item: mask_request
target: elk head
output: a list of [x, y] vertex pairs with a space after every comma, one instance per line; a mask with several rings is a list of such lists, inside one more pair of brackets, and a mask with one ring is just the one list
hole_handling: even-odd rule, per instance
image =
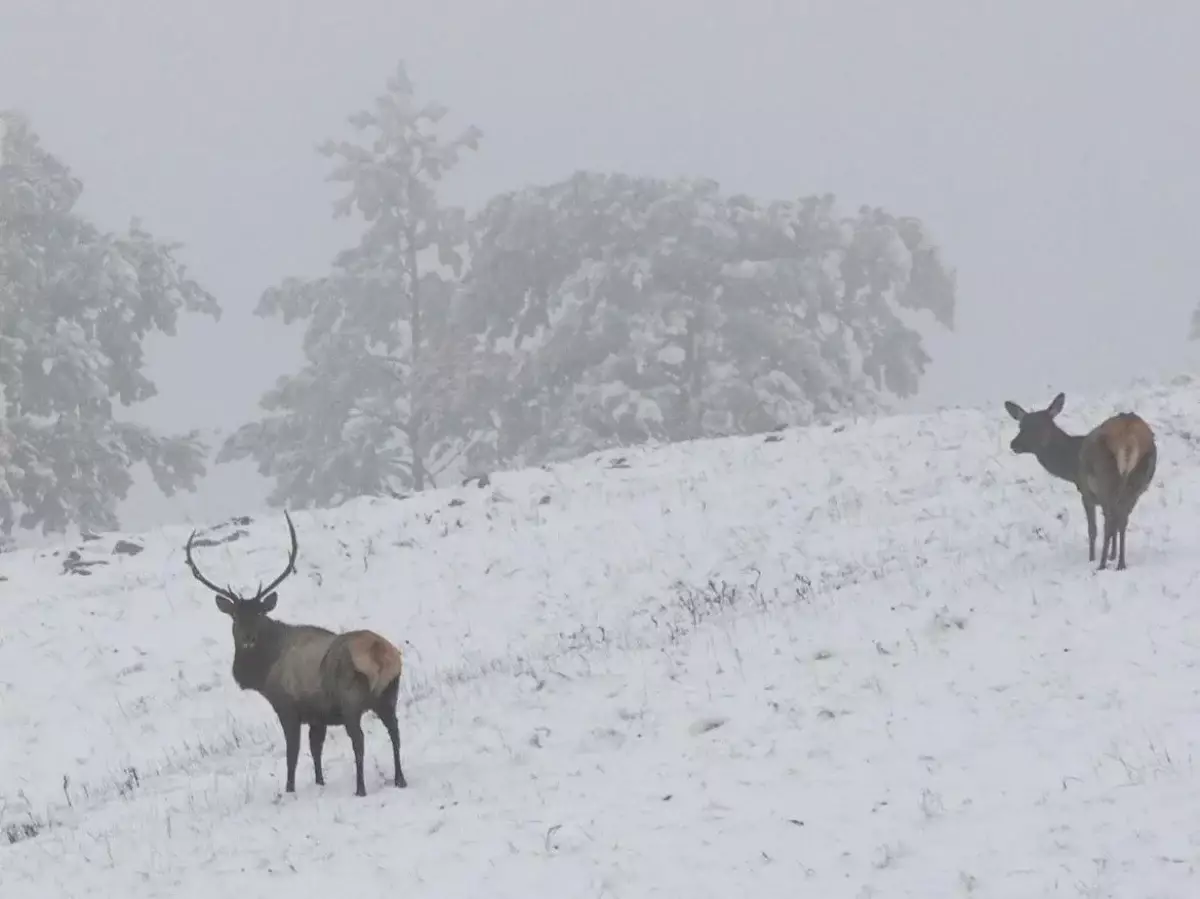
[[282, 573], [265, 587], [260, 584], [254, 595], [249, 597], [241, 595], [228, 586], [223, 588], [218, 586], [204, 576], [197, 567], [192, 556], [192, 547], [197, 532], [193, 531], [186, 544], [186, 562], [194, 578], [215, 592], [215, 603], [218, 610], [232, 618], [232, 630], [236, 651], [252, 650], [257, 641], [260, 627], [277, 603], [276, 588], [294, 571], [298, 550], [297, 534], [289, 514], [285, 511], [291, 543], [288, 561]]
[[1017, 454], [1039, 454], [1049, 449], [1057, 437], [1063, 433], [1053, 419], [1062, 411], [1066, 396], [1061, 391], [1045, 409], [1028, 412], [1014, 402], [1006, 401], [1004, 405], [1010, 416], [1019, 423], [1018, 435], [1010, 442], [1010, 449]]

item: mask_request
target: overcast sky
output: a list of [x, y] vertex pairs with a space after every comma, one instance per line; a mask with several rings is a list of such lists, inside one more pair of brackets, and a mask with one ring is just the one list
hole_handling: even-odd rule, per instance
[[[156, 235], [185, 242], [184, 259], [227, 310], [221, 325], [190, 321], [177, 339], [155, 345], [153, 373], [162, 395], [138, 417], [169, 428], [230, 428], [255, 416], [257, 396], [297, 359], [294, 336], [249, 314], [263, 289], [288, 274], [320, 274], [350, 233], [330, 219], [326, 161], [313, 151], [317, 141], [344, 133], [344, 116], [368, 104], [403, 57], [421, 96], [448, 104], [453, 125], [477, 124], [485, 140], [451, 185], [452, 198], [472, 206], [498, 191], [561, 178], [580, 168], [714, 177], [726, 188], [774, 198], [833, 191], [848, 204], [871, 203], [925, 220], [959, 274], [957, 333], [927, 344], [935, 359], [918, 405], [955, 403], [1046, 402], [1055, 390], [1092, 391], [1194, 367], [1200, 347], [1185, 342], [1190, 315], [1200, 296], [1195, 270], [1200, 156], [1200, 6], [1190, 2], [905, 0], [899, 1], [710, 0], [325, 0], [0, 0], [0, 105], [27, 112], [44, 140], [85, 181], [84, 210], [113, 228], [137, 214]], [[218, 471], [203, 493], [166, 502], [140, 491], [124, 517], [131, 528], [171, 519], [217, 516], [252, 506], [260, 492], [244, 473]]]

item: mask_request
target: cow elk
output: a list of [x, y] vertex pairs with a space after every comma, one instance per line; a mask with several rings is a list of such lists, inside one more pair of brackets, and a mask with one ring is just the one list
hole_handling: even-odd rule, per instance
[[301, 725], [307, 725], [316, 784], [323, 785], [322, 752], [328, 726], [343, 726], [350, 738], [355, 760], [357, 796], [365, 796], [363, 715], [370, 710], [380, 718], [388, 732], [392, 747], [395, 787], [407, 786], [400, 762], [400, 741], [396, 710], [402, 666], [401, 652], [383, 637], [367, 629], [336, 633], [321, 627], [291, 624], [268, 617], [278, 603], [276, 589], [295, 569], [298, 545], [295, 527], [285, 511], [291, 542], [288, 562], [282, 574], [248, 598], [213, 583], [200, 572], [192, 557], [194, 530], [186, 545], [186, 564], [199, 582], [215, 593], [216, 608], [231, 618], [234, 644], [233, 677], [240, 688], [260, 693], [273, 707], [285, 734], [287, 767], [286, 792], [295, 792], [295, 771], [299, 754]]
[[[1083, 439], [1080, 452], [1080, 473], [1081, 489], [1099, 503], [1104, 513], [1104, 548], [1111, 548], [1111, 552], [1102, 551], [1099, 569], [1103, 570], [1107, 558], [1117, 557], [1117, 570], [1125, 570], [1126, 532], [1129, 516], [1154, 477], [1157, 464], [1157, 449], [1153, 432], [1143, 419], [1131, 412], [1123, 412], [1109, 417]], [[1116, 548], [1119, 536], [1119, 554]]]
[[1090, 561], [1095, 561], [1096, 507], [1100, 506], [1104, 515], [1104, 532], [1099, 569], [1104, 570], [1109, 559], [1117, 559], [1117, 570], [1125, 570], [1125, 541], [1129, 515], [1153, 478], [1157, 462], [1157, 451], [1154, 436], [1146, 422], [1134, 413], [1124, 412], [1110, 417], [1086, 435], [1068, 435], [1053, 421], [1063, 408], [1065, 397], [1060, 391], [1046, 409], [1027, 412], [1014, 402], [1005, 402], [1005, 408], [1019, 424], [1018, 433], [1009, 446], [1016, 454], [1032, 454], [1051, 475], [1072, 482], [1079, 489], [1087, 520]]

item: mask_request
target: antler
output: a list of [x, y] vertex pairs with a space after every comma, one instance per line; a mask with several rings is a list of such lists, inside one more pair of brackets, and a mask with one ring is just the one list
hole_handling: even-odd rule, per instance
[[219, 587], [206, 578], [199, 570], [192, 556], [192, 546], [197, 533], [194, 529], [185, 546], [186, 562], [194, 578], [219, 595], [236, 602], [240, 598], [229, 588], [223, 588]]
[[284, 513], [288, 526], [291, 545], [287, 564], [282, 573], [264, 588], [260, 586], [254, 598], [259, 599], [273, 591], [277, 587], [291, 574], [295, 572], [295, 563], [298, 553], [298, 542], [295, 527], [286, 509]]
[[[250, 601], [260, 599], [273, 590], [295, 571], [295, 563], [298, 553], [298, 542], [294, 524], [286, 510], [284, 514], [288, 524], [291, 546], [287, 564], [282, 573], [264, 588], [260, 585], [255, 595]], [[231, 587], [221, 588], [206, 578], [199, 570], [192, 556], [193, 541], [197, 533], [194, 529], [185, 546], [185, 560], [195, 579], [219, 595], [237, 602], [246, 602]]]

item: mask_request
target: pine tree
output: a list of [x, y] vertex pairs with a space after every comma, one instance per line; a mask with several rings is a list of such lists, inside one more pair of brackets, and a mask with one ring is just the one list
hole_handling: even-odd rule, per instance
[[114, 403], [127, 407], [154, 397], [157, 389], [144, 372], [143, 341], [152, 330], [173, 336], [181, 312], [199, 312], [219, 318], [217, 301], [191, 279], [176, 256], [179, 245], [156, 241], [135, 219], [125, 233], [105, 232], [74, 210], [83, 185], [58, 158], [46, 151], [24, 116], [0, 112], [0, 397], [5, 415], [0, 427], [0, 527], [9, 534], [14, 526], [62, 532], [70, 523], [89, 528], [116, 528], [116, 508], [132, 486], [132, 466], [146, 462], [159, 489], [169, 496], [179, 488], [192, 489], [204, 470], [205, 448], [197, 432], [170, 437], [117, 418]]
[[358, 244], [336, 255], [330, 274], [314, 280], [289, 279], [263, 293], [256, 314], [281, 316], [285, 322], [306, 318], [303, 369], [282, 379], [260, 401], [267, 417], [238, 429], [224, 444], [217, 461], [253, 457], [261, 473], [276, 480], [269, 502], [327, 506], [356, 495], [426, 488], [437, 471], [468, 446], [463, 423], [450, 413], [475, 375], [468, 346], [457, 344], [447, 324], [448, 307], [462, 265], [461, 246], [466, 236], [464, 211], [441, 203], [438, 193], [443, 178], [454, 169], [464, 151], [477, 149], [481, 134], [472, 126], [452, 138], [439, 133], [447, 110], [438, 104], [420, 105], [402, 62], [372, 107], [348, 117], [361, 141], [327, 141], [318, 150], [336, 162], [328, 179], [348, 186], [333, 208], [336, 218], [358, 214], [366, 225]]
[[910, 313], [924, 311], [945, 327], [953, 326], [954, 280], [920, 222], [867, 208], [852, 216], [838, 214], [832, 196], [762, 204], [746, 197], [725, 197], [713, 181], [656, 179], [580, 173], [564, 182], [517, 191], [494, 199], [476, 219], [471, 264], [460, 296], [461, 314], [491, 353], [507, 354], [509, 395], [497, 402], [500, 433], [495, 441], [499, 461], [521, 464], [576, 455], [606, 446], [760, 431], [851, 410], [868, 411], [914, 392], [928, 360]]

